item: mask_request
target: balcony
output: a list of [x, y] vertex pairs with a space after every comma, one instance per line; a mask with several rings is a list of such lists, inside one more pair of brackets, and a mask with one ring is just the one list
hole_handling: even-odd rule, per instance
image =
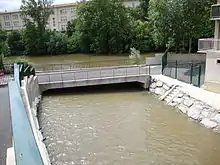
[[198, 44], [198, 52], [205, 53], [209, 50], [220, 50], [220, 39], [208, 38], [204, 39], [199, 39]]
[[216, 5], [212, 5], [211, 14], [211, 20], [220, 20], [220, 4], [214, 4]]

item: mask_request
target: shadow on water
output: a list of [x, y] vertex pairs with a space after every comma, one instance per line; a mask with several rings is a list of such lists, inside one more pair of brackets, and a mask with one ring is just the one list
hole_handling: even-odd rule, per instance
[[142, 84], [138, 83], [139, 82], [136, 82], [132, 83], [122, 83], [116, 84], [100, 85], [96, 86], [78, 87], [71, 88], [55, 89], [46, 91], [42, 94], [45, 96], [58, 95], [66, 95], [70, 94], [70, 95], [74, 94], [78, 95], [85, 94], [90, 94], [97, 93], [95, 94], [101, 93], [105, 93], [120, 92], [124, 92], [139, 91], [143, 91]]

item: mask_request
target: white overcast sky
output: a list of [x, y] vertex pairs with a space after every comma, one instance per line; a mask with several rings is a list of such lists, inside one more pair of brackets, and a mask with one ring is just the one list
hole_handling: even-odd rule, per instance
[[[19, 9], [21, 4], [21, 0], [0, 0], [0, 12], [2, 12], [6, 10], [10, 11], [13, 10]], [[54, 0], [54, 4], [70, 3], [78, 1], [76, 0]]]

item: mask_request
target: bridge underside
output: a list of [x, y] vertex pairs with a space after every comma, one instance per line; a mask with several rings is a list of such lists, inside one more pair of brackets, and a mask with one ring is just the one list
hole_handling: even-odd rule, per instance
[[59, 81], [48, 83], [39, 83], [41, 92], [43, 92], [50, 89], [56, 89], [65, 88], [78, 87], [89, 86], [93, 86], [109, 84], [127, 83], [136, 82], [142, 83], [144, 88], [149, 88], [150, 82], [150, 76], [148, 75], [140, 75], [136, 76], [128, 76], [116, 77], [112, 78], [112, 77], [99, 78], [82, 80], [70, 81]]

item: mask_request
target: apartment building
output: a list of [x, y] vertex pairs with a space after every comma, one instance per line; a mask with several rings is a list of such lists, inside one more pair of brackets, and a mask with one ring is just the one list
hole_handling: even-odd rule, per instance
[[[65, 30], [67, 26], [67, 22], [75, 19], [76, 17], [76, 7], [77, 3], [67, 3], [69, 4], [65, 4], [53, 5], [53, 10], [54, 10], [53, 14], [49, 17], [47, 28], [51, 29], [55, 29], [59, 31], [61, 31]], [[4, 12], [0, 13], [0, 24], [3, 29], [8, 30], [17, 30], [23, 28], [25, 24], [22, 17], [21, 10], [16, 10], [18, 11]], [[127, 0], [123, 2], [126, 7], [136, 7], [141, 4], [139, 0]]]

